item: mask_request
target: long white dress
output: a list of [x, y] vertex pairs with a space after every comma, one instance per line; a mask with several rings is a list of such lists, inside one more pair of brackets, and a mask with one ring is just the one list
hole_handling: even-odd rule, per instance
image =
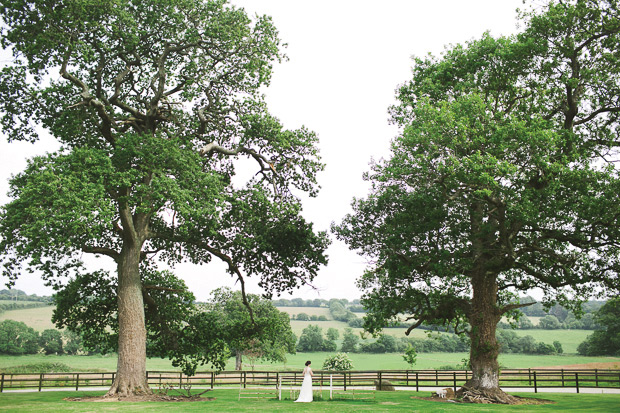
[[313, 402], [312, 381], [312, 372], [310, 367], [306, 366], [303, 372], [304, 376], [299, 396], [296, 402]]

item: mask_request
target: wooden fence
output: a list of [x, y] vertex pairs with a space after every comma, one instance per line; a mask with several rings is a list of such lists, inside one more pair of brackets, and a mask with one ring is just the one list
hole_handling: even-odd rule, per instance
[[[449, 387], [457, 389], [471, 376], [471, 371], [413, 370], [374, 370], [341, 372], [315, 371], [313, 383], [324, 388], [330, 386], [330, 378], [333, 387], [346, 391], [348, 388], [384, 386], [388, 381], [393, 386], [413, 388], [418, 390], [422, 387], [444, 388]], [[148, 371], [147, 376], [149, 385], [154, 388], [170, 387], [181, 388], [194, 387], [198, 388], [263, 386], [278, 387], [278, 383], [285, 382], [289, 385], [301, 385], [303, 377], [301, 372], [263, 371], [241, 371], [199, 372], [190, 377], [178, 372]], [[543, 388], [572, 388], [579, 394], [580, 388], [620, 388], [620, 370], [604, 370], [562, 369], [558, 370], [536, 369], [519, 369], [517, 370], [502, 370], [500, 376], [500, 386], [510, 388], [533, 388], [535, 392]], [[13, 374], [0, 373], [0, 392], [10, 389], [30, 389], [61, 388], [77, 390], [90, 387], [110, 387], [116, 373], [75, 373]]]

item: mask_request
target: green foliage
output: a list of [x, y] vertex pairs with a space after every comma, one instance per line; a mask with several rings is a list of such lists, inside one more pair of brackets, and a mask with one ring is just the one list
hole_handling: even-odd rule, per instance
[[297, 344], [297, 351], [302, 352], [332, 351], [336, 351], [336, 344], [334, 341], [326, 340], [323, 336], [322, 328], [317, 325], [311, 324], [304, 328]]
[[7, 374], [31, 374], [52, 373], [71, 372], [72, 370], [69, 366], [63, 363], [55, 362], [56, 363], [44, 362], [39, 362], [41, 363], [22, 365], [9, 367], [1, 369], [0, 372]]
[[546, 316], [540, 319], [538, 324], [540, 328], [552, 330], [561, 328], [562, 326], [560, 322], [556, 316], [552, 315], [546, 315]]
[[411, 345], [409, 345], [406, 349], [404, 355], [403, 353], [403, 357], [404, 361], [412, 367], [414, 366], [417, 360], [417, 353], [415, 348]]
[[234, 292], [227, 288], [221, 288], [212, 292], [213, 299], [202, 309], [219, 320], [220, 335], [226, 343], [231, 352], [253, 358], [275, 362], [281, 362], [286, 361], [286, 353], [295, 353], [296, 338], [290, 327], [290, 321], [287, 314], [278, 310], [271, 301], [256, 295], [247, 295], [246, 299], [252, 312], [252, 317], [248, 308], [243, 301], [243, 295], [239, 292]]
[[357, 317], [353, 312], [349, 311], [341, 301], [342, 300], [338, 300], [332, 299], [334, 300], [330, 300], [329, 309], [333, 319], [338, 321], [349, 322], [357, 318]]
[[34, 354], [38, 353], [40, 349], [39, 344], [39, 334], [33, 329], [29, 327], [24, 323], [11, 320], [5, 320], [0, 323], [0, 354], [18, 355], [27, 354]]
[[338, 330], [332, 327], [331, 327], [327, 329], [326, 335], [328, 340], [334, 341], [338, 340], [340, 335]]
[[337, 354], [327, 357], [324, 361], [322, 368], [323, 370], [332, 371], [347, 371], [353, 369], [353, 364], [351, 360], [346, 353], [337, 353]]
[[55, 329], [45, 329], [40, 335], [39, 340], [39, 344], [43, 351], [46, 355], [53, 354], [64, 354], [63, 344], [63, 340], [61, 332]]
[[[159, 272], [144, 267], [142, 272], [144, 309], [146, 319], [145, 323], [147, 330], [147, 354], [151, 357], [171, 358], [174, 366], [180, 367], [188, 374], [195, 370], [198, 365], [210, 363], [217, 368], [222, 368], [230, 354], [225, 343], [222, 321], [217, 314], [205, 314], [194, 305], [195, 297], [187, 288], [184, 282], [168, 271]], [[118, 340], [117, 279], [98, 272], [99, 273], [83, 273], [73, 279], [53, 297], [56, 306], [52, 319], [58, 328], [67, 328], [79, 336], [80, 345], [75, 351], [79, 351], [81, 346], [88, 352], [100, 352], [104, 354], [117, 351]]]
[[299, 313], [298, 315], [297, 313], [296, 319], [300, 321], [309, 321], [310, 319], [310, 317], [305, 313]]
[[350, 352], [356, 352], [358, 348], [358, 344], [360, 340], [360, 337], [354, 333], [352, 329], [348, 327], [344, 329], [342, 346], [341, 351], [345, 353]]
[[[617, 91], [620, 86], [620, 10], [616, 1], [553, 1], [524, 15], [523, 32], [512, 38], [494, 38], [487, 34], [466, 44], [451, 46], [439, 57], [415, 58], [412, 79], [397, 90], [398, 103], [391, 108], [392, 122], [401, 127], [388, 159], [373, 163], [365, 178], [371, 185], [369, 196], [352, 201], [353, 212], [332, 228], [338, 237], [373, 263], [358, 282], [365, 292], [361, 303], [368, 309], [363, 327], [376, 333], [405, 314], [412, 319], [411, 328], [424, 324], [450, 326], [470, 336], [472, 370], [489, 372], [498, 370], [494, 330], [501, 317], [515, 318], [521, 305], [514, 302], [518, 293], [537, 287], [545, 291], [544, 304], [560, 303], [568, 310], [578, 310], [581, 302], [589, 297], [612, 295], [620, 290], [617, 274], [620, 270], [620, 172], [613, 160], [619, 143], [620, 107]], [[561, 320], [567, 313], [554, 315]]]
[[[299, 195], [317, 196], [316, 174], [323, 169], [314, 132], [305, 129], [287, 130], [267, 109], [261, 90], [270, 82], [272, 65], [283, 57], [277, 30], [268, 16], [248, 17], [245, 11], [222, 0], [142, 1], [2, 0], [1, 44], [15, 56], [0, 72], [0, 126], [9, 141], [37, 142], [42, 127], [62, 145], [57, 152], [32, 158], [23, 172], [16, 174], [10, 183], [10, 202], [0, 209], [0, 241], [2, 273], [12, 282], [24, 271], [39, 270], [45, 280], [59, 291], [60, 309], [55, 319], [83, 335], [85, 346], [110, 351], [117, 347], [116, 338], [127, 341], [124, 364], [144, 363], [144, 330], [147, 334], [148, 354], [173, 358], [189, 369], [197, 362], [207, 361], [221, 364], [226, 344], [217, 332], [221, 323], [209, 314], [196, 313], [182, 296], [163, 297], [175, 290], [176, 281], [165, 272], [157, 272], [158, 265], [185, 262], [202, 265], [216, 258], [226, 264], [228, 272], [242, 282], [253, 275], [268, 295], [291, 290], [312, 280], [326, 260], [327, 234], [316, 231], [302, 216]], [[115, 261], [117, 273], [84, 270], [83, 258], [86, 253]], [[247, 167], [248, 158], [258, 172], [245, 181], [236, 172]], [[194, 353], [196, 342], [206, 340], [210, 343]], [[63, 288], [68, 277], [74, 298]], [[147, 314], [146, 331], [142, 323], [142, 306]], [[115, 310], [116, 299], [129, 310]], [[63, 302], [79, 304], [74, 310]], [[196, 327], [184, 329], [184, 321]]]
[[588, 356], [605, 355], [620, 355], [620, 298], [615, 298], [610, 300], [598, 310], [595, 316], [596, 321], [603, 329], [596, 331], [583, 342], [579, 345], [577, 350], [579, 354]]

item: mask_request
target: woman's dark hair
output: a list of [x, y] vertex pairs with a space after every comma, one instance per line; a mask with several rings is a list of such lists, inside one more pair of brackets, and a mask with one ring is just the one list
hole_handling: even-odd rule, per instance
[[311, 363], [312, 362], [308, 360], [305, 364], [305, 366], [309, 366]]

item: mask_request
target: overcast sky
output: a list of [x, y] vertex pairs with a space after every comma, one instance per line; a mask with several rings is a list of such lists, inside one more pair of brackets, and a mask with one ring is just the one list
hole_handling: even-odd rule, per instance
[[[322, 189], [318, 197], [304, 201], [304, 215], [320, 230], [328, 230], [332, 221], [338, 222], [349, 211], [352, 198], [366, 196], [368, 187], [362, 178], [371, 158], [388, 157], [390, 141], [399, 131], [388, 123], [387, 109], [394, 101], [395, 89], [410, 78], [413, 56], [440, 54], [446, 45], [466, 42], [488, 31], [494, 36], [514, 34], [517, 30], [516, 9], [522, 5], [521, 0], [385, 0], [381, 2], [360, 0], [234, 0], [233, 4], [244, 7], [251, 14], [266, 14], [272, 17], [283, 41], [288, 44], [286, 50], [289, 60], [275, 67], [271, 85], [265, 92], [270, 112], [280, 119], [287, 128], [294, 129], [305, 126], [319, 134], [321, 153], [327, 169], [318, 176]], [[321, 270], [314, 283], [318, 290], [306, 288], [293, 292], [292, 297], [315, 298], [358, 298], [361, 294], [354, 284], [366, 266], [363, 259], [334, 239], [329, 251], [329, 264]], [[0, 203], [6, 203], [9, 176], [24, 169], [26, 157], [56, 149], [54, 141], [46, 136], [37, 144], [16, 143], [8, 144], [4, 136], [0, 143]], [[174, 271], [184, 279], [200, 301], [204, 300], [215, 287], [235, 285], [222, 264], [212, 264], [202, 267], [182, 265]], [[36, 275], [24, 275], [15, 286], [31, 294], [47, 295], [52, 293]], [[251, 280], [246, 284], [250, 293], [262, 292]], [[0, 60], [5, 64], [8, 60], [4, 54]]]

